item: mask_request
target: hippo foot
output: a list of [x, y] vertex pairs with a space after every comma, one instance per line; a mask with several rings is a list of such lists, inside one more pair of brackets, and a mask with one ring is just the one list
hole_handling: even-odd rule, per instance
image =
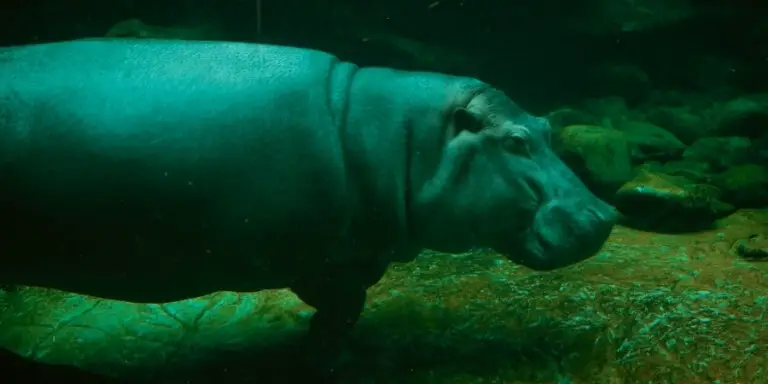
[[753, 235], [746, 239], [743, 239], [737, 242], [736, 250], [739, 255], [748, 260], [759, 261], [768, 261], [768, 236], [762, 235]]

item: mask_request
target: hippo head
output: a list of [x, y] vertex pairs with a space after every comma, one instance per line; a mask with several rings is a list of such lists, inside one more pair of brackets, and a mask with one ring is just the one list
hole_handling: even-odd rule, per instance
[[513, 261], [535, 270], [550, 270], [570, 265], [590, 257], [598, 252], [607, 239], [617, 218], [616, 210], [593, 194], [553, 151], [551, 145], [551, 129], [547, 120], [529, 115], [500, 91], [486, 86], [449, 110], [442, 128], [443, 139], [431, 154], [417, 153], [412, 160], [412, 234], [424, 247], [445, 252], [463, 252], [473, 248], [491, 248]]

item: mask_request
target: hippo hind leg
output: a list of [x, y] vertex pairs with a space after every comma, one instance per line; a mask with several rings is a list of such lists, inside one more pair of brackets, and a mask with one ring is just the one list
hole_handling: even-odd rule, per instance
[[359, 319], [364, 308], [366, 297], [366, 285], [361, 283], [357, 276], [352, 277], [347, 273], [328, 273], [319, 281], [303, 282], [291, 288], [301, 300], [315, 308], [316, 312], [311, 319], [308, 336], [308, 363], [322, 374], [330, 374], [337, 370], [340, 364], [343, 341]]

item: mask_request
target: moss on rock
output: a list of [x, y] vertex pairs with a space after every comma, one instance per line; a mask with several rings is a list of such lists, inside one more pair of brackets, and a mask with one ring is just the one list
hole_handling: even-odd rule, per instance
[[694, 183], [684, 177], [667, 175], [662, 173], [646, 171], [641, 171], [634, 179], [622, 186], [616, 194], [615, 205], [625, 216], [626, 224], [641, 229], [668, 232], [682, 232], [699, 230], [711, 227], [715, 220], [733, 212], [735, 208], [731, 205], [720, 200], [720, 192], [716, 187], [706, 184]]

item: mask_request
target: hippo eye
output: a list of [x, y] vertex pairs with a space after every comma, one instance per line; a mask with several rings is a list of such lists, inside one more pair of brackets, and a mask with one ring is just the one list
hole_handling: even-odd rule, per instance
[[528, 157], [530, 156], [528, 145], [528, 141], [524, 134], [519, 133], [515, 133], [506, 137], [504, 142], [504, 146], [506, 150], [517, 155]]

